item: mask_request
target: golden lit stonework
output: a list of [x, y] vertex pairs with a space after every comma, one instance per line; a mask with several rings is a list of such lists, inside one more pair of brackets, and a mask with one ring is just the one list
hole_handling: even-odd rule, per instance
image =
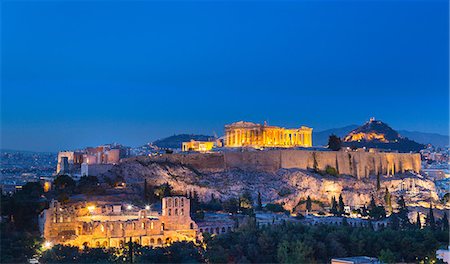
[[183, 197], [176, 196], [162, 198], [162, 213], [151, 212], [149, 206], [145, 209], [137, 210], [131, 205], [90, 203], [77, 203], [70, 205], [63, 205], [56, 201], [52, 201], [49, 208], [43, 211], [39, 218], [40, 228], [45, 240], [54, 245], [59, 244], [81, 247], [121, 247], [130, 240], [144, 246], [162, 246], [167, 245], [174, 241], [197, 241], [198, 237], [198, 225], [190, 218], [190, 199]]
[[287, 129], [282, 127], [270, 126], [265, 123], [263, 125], [250, 122], [239, 121], [225, 126], [225, 135], [226, 147], [252, 147], [256, 148], [271, 147], [281, 147], [285, 148], [296, 147], [312, 147], [312, 128], [302, 126], [298, 128]]
[[386, 139], [384, 134], [374, 133], [376, 132], [367, 133], [359, 132], [361, 133], [357, 133], [351, 134], [349, 135], [344, 138], [344, 141], [348, 142], [355, 141], [359, 141], [363, 140], [370, 141], [376, 140], [378, 141], [387, 143], [388, 141]]
[[212, 141], [202, 141], [191, 140], [191, 141], [182, 143], [182, 151], [184, 152], [188, 151], [205, 152], [211, 151], [213, 148], [218, 147], [222, 147], [221, 141], [220, 140]]

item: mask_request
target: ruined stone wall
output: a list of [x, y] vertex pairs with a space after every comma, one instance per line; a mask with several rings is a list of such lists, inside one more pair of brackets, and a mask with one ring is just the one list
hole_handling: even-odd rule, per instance
[[[42, 234], [47, 241], [53, 244], [62, 244], [80, 247], [84, 246], [97, 247], [119, 247], [124, 245], [128, 240], [131, 237], [134, 242], [144, 246], [160, 246], [168, 244], [172, 241], [196, 241], [198, 226], [190, 217], [190, 204], [189, 199], [182, 197], [167, 197], [163, 199], [163, 214], [156, 216], [147, 216], [148, 210], [139, 210], [139, 212], [134, 212], [124, 211], [112, 213], [112, 205], [97, 206], [89, 210], [85, 203], [66, 205], [62, 206], [59, 202], [53, 200], [48, 209], [44, 210], [39, 219]], [[175, 203], [171, 202], [175, 199]]]
[[420, 154], [398, 153], [382, 153], [362, 152], [356, 151], [352, 152], [340, 151], [322, 151], [288, 150], [275, 150], [259, 151], [237, 152], [211, 153], [205, 154], [198, 153], [194, 154], [169, 154], [157, 157], [150, 158], [156, 161], [166, 161], [178, 163], [191, 166], [200, 171], [210, 172], [236, 168], [244, 170], [250, 170], [272, 172], [282, 168], [287, 168], [312, 169], [325, 170], [328, 165], [338, 170], [338, 174], [343, 174], [352, 175], [358, 178], [364, 178], [373, 175], [379, 174], [390, 175], [411, 170], [416, 172], [420, 172]]

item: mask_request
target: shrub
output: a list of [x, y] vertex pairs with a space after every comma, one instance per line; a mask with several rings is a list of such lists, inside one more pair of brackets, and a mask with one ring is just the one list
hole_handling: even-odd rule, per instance
[[325, 173], [329, 175], [336, 176], [338, 175], [337, 170], [334, 168], [330, 166], [327, 166], [325, 170]]
[[275, 203], [270, 203], [265, 206], [265, 208], [268, 212], [269, 211], [277, 213], [283, 212], [287, 212], [283, 207], [281, 204]]

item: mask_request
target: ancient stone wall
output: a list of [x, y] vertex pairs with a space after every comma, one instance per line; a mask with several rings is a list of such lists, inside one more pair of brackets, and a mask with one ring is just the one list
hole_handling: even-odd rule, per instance
[[272, 172], [282, 168], [316, 169], [320, 170], [324, 170], [329, 166], [335, 168], [339, 174], [345, 174], [354, 176], [358, 178], [364, 178], [373, 175], [379, 174], [390, 175], [398, 173], [402, 173], [410, 170], [416, 172], [420, 172], [420, 154], [398, 153], [390, 153], [354, 151], [350, 152], [344, 151], [321, 151], [291, 150], [287, 149], [285, 150], [274, 150], [258, 151], [214, 153], [202, 154], [198, 153], [194, 154], [169, 154], [150, 158], [156, 161], [165, 161], [184, 164], [203, 172], [219, 171], [236, 168], [244, 170], [250, 170]]
[[85, 246], [96, 247], [122, 247], [131, 237], [134, 242], [144, 246], [160, 246], [171, 243], [173, 241], [195, 241], [197, 237], [198, 225], [190, 218], [190, 201], [186, 197], [166, 197], [162, 199], [162, 209], [163, 211], [161, 215], [146, 215], [150, 211], [142, 209], [138, 211], [120, 210], [114, 212], [114, 207], [123, 207], [121, 205], [86, 206], [84, 203], [78, 204], [62, 205], [58, 202], [53, 200], [50, 204], [49, 208], [43, 211], [39, 218], [39, 224], [41, 233], [47, 241], [53, 244], [61, 244], [81, 247]]

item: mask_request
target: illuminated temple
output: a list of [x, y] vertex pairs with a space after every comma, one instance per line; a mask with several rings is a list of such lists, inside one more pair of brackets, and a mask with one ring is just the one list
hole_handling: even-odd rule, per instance
[[270, 126], [265, 123], [263, 125], [250, 122], [239, 121], [225, 126], [225, 135], [226, 147], [252, 147], [256, 148], [271, 147], [281, 147], [285, 148], [294, 147], [312, 147], [312, 128], [302, 126], [298, 128], [287, 129], [282, 127]]

